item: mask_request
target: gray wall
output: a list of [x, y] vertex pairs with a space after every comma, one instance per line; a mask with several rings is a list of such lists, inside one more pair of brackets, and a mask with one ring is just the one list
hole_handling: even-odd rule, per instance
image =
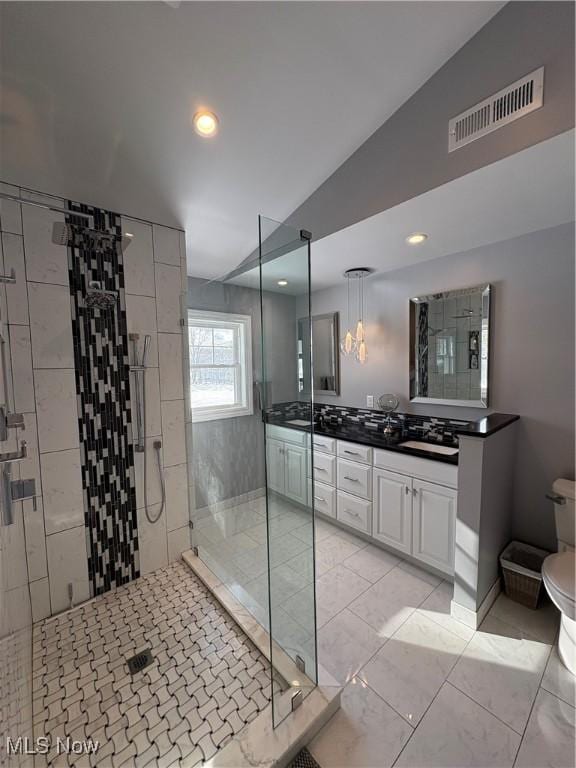
[[[254, 415], [189, 424], [191, 429], [192, 461], [197, 509], [264, 487], [265, 478], [262, 413], [254, 396]], [[297, 390], [295, 297], [266, 292], [263, 296], [267, 381], [266, 394], [268, 403], [295, 399]], [[188, 278], [188, 307], [196, 309], [251, 315], [252, 321], [252, 354], [254, 383], [262, 380], [262, 361], [260, 295], [257, 290], [215, 281], [211, 282], [196, 278]]]
[[[488, 282], [493, 285], [490, 394], [490, 410], [520, 414], [514, 484], [514, 534], [523, 540], [553, 548], [555, 540], [552, 507], [543, 497], [556, 476], [574, 477], [574, 225], [564, 225], [503, 242], [371, 277], [366, 283], [368, 363], [363, 367], [347, 357], [341, 359], [341, 397], [317, 396], [316, 401], [366, 407], [366, 395], [393, 392], [401, 396], [401, 410], [460, 418], [480, 418], [486, 410], [409, 404], [408, 355], [408, 300], [412, 296]], [[319, 314], [339, 309], [344, 327], [346, 312], [346, 285], [312, 293], [312, 313]]]
[[[312, 231], [316, 240], [463, 175], [574, 127], [574, 4], [569, 2], [510, 2], [441, 68], [286, 220], [287, 224]], [[447, 153], [449, 119], [542, 65], [545, 65], [545, 96], [542, 108], [452, 153]]]

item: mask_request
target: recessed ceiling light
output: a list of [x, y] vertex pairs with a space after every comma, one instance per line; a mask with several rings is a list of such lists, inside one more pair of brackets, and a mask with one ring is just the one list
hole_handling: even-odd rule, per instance
[[425, 233], [412, 233], [406, 238], [406, 242], [411, 245], [415, 245], [423, 243], [429, 236]]
[[218, 132], [218, 118], [214, 113], [203, 110], [198, 112], [194, 115], [193, 122], [195, 131], [202, 137], [212, 137]]
[[284, 279], [280, 279], [282, 280], [278, 280], [277, 284], [283, 287], [288, 285], [288, 281]]

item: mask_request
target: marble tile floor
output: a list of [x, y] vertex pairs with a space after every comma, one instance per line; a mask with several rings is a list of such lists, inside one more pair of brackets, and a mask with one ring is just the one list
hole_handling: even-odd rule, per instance
[[[271, 685], [269, 664], [184, 563], [175, 563], [59, 616], [36, 624], [33, 637], [33, 716], [35, 737], [50, 734], [54, 744], [47, 756], [35, 756], [35, 767], [63, 765], [102, 766], [133, 768], [177, 766], [191, 768], [210, 759], [263, 710], [270, 703]], [[101, 748], [92, 756], [56, 755], [56, 737], [98, 740]], [[150, 666], [131, 676], [125, 660], [145, 648], [151, 648], [154, 659]]]
[[[575, 765], [575, 678], [560, 664], [555, 646], [559, 615], [549, 602], [533, 612], [500, 595], [477, 632], [450, 617], [452, 584], [323, 520], [318, 520], [316, 535], [318, 654], [319, 663], [344, 686], [341, 709], [308, 747], [322, 768], [382, 768], [389, 766], [454, 768], [475, 767], [568, 768]], [[223, 537], [231, 529], [238, 538], [231, 542], [228, 580], [238, 597], [262, 624], [267, 621], [265, 571], [266, 553], [264, 499], [243, 506], [240, 520], [234, 520], [234, 510], [228, 510], [217, 524]], [[311, 556], [311, 532], [309, 518], [286, 502], [278, 502], [274, 514], [284, 519], [270, 529], [280, 531], [277, 541], [301, 541], [307, 546], [297, 554], [282, 551], [282, 544], [274, 545], [273, 569], [287, 564], [305, 578], [306, 584], [298, 591], [297, 578], [283, 585], [274, 613], [285, 617], [285, 638], [290, 626], [292, 647], [305, 654], [310, 642], [310, 575], [305, 567]], [[217, 550], [206, 547], [206, 556], [217, 558]], [[282, 642], [277, 620], [274, 635]], [[286, 566], [276, 578], [286, 578]], [[214, 544], [219, 540], [213, 527]]]
[[549, 602], [535, 612], [513, 603], [501, 594], [477, 632], [450, 618], [452, 585], [390, 555], [371, 548], [358, 539], [358, 549], [318, 578], [317, 598], [319, 606], [318, 661], [344, 685], [341, 708], [308, 747], [322, 768], [381, 768], [394, 765], [409, 768], [513, 767], [520, 768], [569, 768], [575, 765], [576, 680], [560, 663], [555, 645], [559, 615]]

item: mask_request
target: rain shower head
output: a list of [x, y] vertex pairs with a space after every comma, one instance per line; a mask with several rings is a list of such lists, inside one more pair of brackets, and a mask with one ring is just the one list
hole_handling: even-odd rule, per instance
[[118, 296], [117, 292], [113, 291], [108, 291], [101, 288], [101, 283], [97, 281], [92, 281], [89, 284], [86, 294], [85, 301], [86, 307], [103, 310], [110, 310], [116, 307]]
[[[86, 233], [94, 239], [96, 247], [102, 248], [105, 244], [117, 241], [117, 236], [114, 234], [100, 231], [81, 226], [73, 225], [63, 222], [54, 222], [52, 232], [52, 242], [57, 245], [67, 246], [75, 244], [75, 235]], [[134, 236], [130, 233], [124, 233], [121, 238], [121, 247], [123, 252], [129, 246]]]

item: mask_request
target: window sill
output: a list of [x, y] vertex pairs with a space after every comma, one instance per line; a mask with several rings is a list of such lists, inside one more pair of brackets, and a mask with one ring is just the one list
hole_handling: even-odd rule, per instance
[[254, 414], [253, 408], [249, 407], [236, 407], [234, 408], [216, 410], [218, 409], [204, 409], [200, 410], [192, 408], [192, 423], [196, 423], [249, 416]]

